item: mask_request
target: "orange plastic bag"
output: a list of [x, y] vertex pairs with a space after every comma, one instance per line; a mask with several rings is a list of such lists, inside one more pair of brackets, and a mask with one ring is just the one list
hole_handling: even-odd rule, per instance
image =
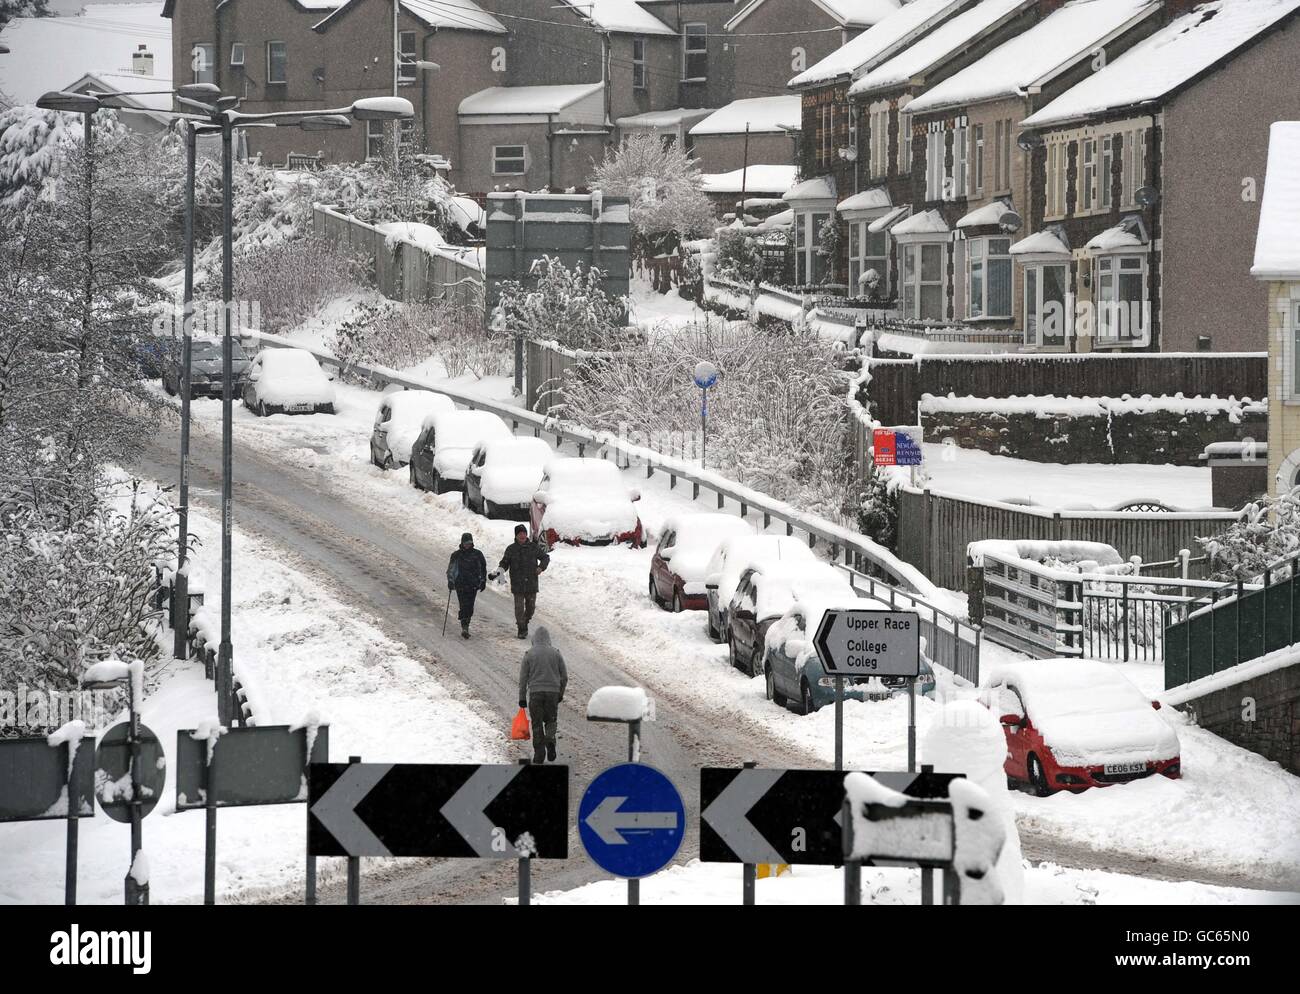
[[530, 726], [527, 713], [524, 708], [520, 708], [514, 719], [512, 724], [511, 735], [511, 740], [530, 740]]

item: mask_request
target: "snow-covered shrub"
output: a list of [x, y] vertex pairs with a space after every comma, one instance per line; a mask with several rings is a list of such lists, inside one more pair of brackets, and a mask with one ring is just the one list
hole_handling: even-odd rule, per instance
[[25, 511], [0, 521], [0, 684], [10, 687], [20, 683], [52, 690], [75, 690], [86, 666], [115, 653], [121, 659], [152, 660], [160, 652], [153, 625], [160, 616], [151, 599], [154, 565], [166, 562], [175, 551], [171, 507], [157, 497], [122, 513], [103, 500], [67, 527], [47, 520], [35, 511]]
[[233, 275], [236, 300], [258, 303], [262, 331], [278, 334], [295, 326], [315, 314], [321, 306], [336, 297], [356, 289], [364, 278], [364, 270], [360, 261], [326, 238], [310, 236], [299, 240], [254, 247], [235, 258]]
[[1217, 536], [1197, 538], [1201, 548], [1209, 555], [1213, 579], [1228, 581], [1239, 580], [1250, 582], [1262, 576], [1263, 572], [1280, 560], [1300, 554], [1300, 486], [1285, 493], [1267, 496], [1245, 506], [1242, 519]]
[[713, 274], [743, 285], [756, 287], [763, 278], [764, 266], [762, 252], [758, 237], [742, 228], [726, 227], [717, 230], [717, 255], [714, 265]]
[[890, 486], [891, 480], [885, 473], [875, 472], [862, 484], [858, 508], [858, 530], [889, 550], [895, 548], [899, 512], [897, 486]]
[[31, 105], [17, 105], [0, 112], [0, 207], [18, 208], [44, 194], [48, 196], [53, 190], [47, 190], [47, 182], [57, 177], [61, 146], [72, 141], [77, 120], [73, 116], [39, 109]]
[[612, 340], [622, 337], [627, 305], [624, 299], [611, 297], [604, 289], [604, 275], [601, 270], [576, 266], [571, 270], [556, 257], [544, 257], [533, 264], [532, 281], [506, 281], [501, 284], [494, 322], [512, 334], [522, 333], [525, 337], [556, 342], [568, 348], [585, 349], [608, 346]]

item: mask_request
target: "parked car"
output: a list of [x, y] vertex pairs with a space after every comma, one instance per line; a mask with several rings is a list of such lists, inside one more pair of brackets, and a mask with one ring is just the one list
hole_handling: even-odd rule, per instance
[[727, 609], [727, 625], [725, 632], [731, 664], [755, 677], [763, 672], [763, 653], [768, 629], [794, 602], [835, 600], [852, 601], [856, 595], [845, 574], [829, 564], [820, 561], [792, 562], [763, 557], [750, 562], [743, 569]]
[[489, 518], [528, 519], [533, 496], [538, 489], [547, 463], [555, 457], [555, 453], [544, 440], [532, 436], [479, 442], [473, 450], [465, 474], [463, 494], [464, 506]]
[[704, 583], [709, 562], [720, 543], [730, 536], [754, 536], [754, 529], [743, 519], [724, 513], [691, 513], [674, 516], [667, 520], [651, 561], [649, 575], [649, 594], [652, 601], [661, 607], [670, 607], [675, 612], [707, 609], [708, 601]]
[[[805, 715], [835, 702], [835, 678], [826, 674], [813, 645], [813, 638], [827, 609], [888, 609], [884, 603], [855, 595], [851, 598], [838, 597], [832, 600], [805, 599], [792, 603], [783, 615], [768, 627], [765, 640], [763, 668], [766, 698], [781, 706], [791, 707]], [[907, 679], [903, 677], [873, 677], [862, 676], [844, 678], [844, 698], [862, 701], [883, 699], [907, 692]], [[916, 688], [919, 695], [933, 698], [936, 687], [935, 673], [929, 660], [922, 654]]]
[[440, 493], [462, 487], [470, 456], [476, 445], [484, 441], [507, 440], [513, 438], [509, 427], [496, 415], [482, 411], [453, 411], [427, 415], [414, 445], [409, 463], [411, 482], [417, 488]]
[[603, 545], [617, 543], [628, 543], [635, 547], [644, 547], [645, 541], [641, 522], [633, 503], [641, 498], [638, 490], [626, 487], [616, 464], [597, 458], [557, 458], [549, 462], [531, 504], [530, 521], [532, 534], [552, 547], [558, 543]]
[[385, 395], [381, 400], [370, 439], [370, 457], [372, 463], [385, 469], [391, 469], [405, 465], [410, 461], [412, 448], [428, 416], [457, 410], [453, 402], [448, 396], [424, 390], [400, 390]]
[[744, 567], [762, 556], [793, 563], [818, 561], [811, 550], [794, 537], [761, 535], [745, 535], [726, 538], [714, 552], [705, 570], [705, 585], [707, 604], [706, 632], [712, 641], [721, 642], [725, 640], [727, 608]]
[[1004, 769], [1010, 781], [1029, 784], [1040, 797], [1062, 789], [1074, 792], [1159, 775], [1175, 779], [1181, 777], [1180, 746], [1176, 731], [1156, 713], [1160, 703], [1148, 699], [1112, 665], [1098, 662], [1061, 659], [1004, 664], [986, 675], [979, 699], [997, 715], [1006, 735], [1007, 753]]
[[243, 391], [243, 404], [262, 417], [275, 413], [335, 413], [335, 393], [331, 375], [322, 370], [315, 356], [309, 350], [292, 348], [264, 348], [256, 356], [248, 369]]
[[[220, 397], [222, 390], [223, 368], [222, 342], [208, 339], [194, 339], [191, 345], [190, 380], [190, 397]], [[232, 384], [235, 397], [241, 395], [250, 362], [239, 341], [232, 338]], [[176, 361], [163, 362], [162, 383], [165, 391], [171, 396], [180, 392], [181, 366], [178, 356]]]

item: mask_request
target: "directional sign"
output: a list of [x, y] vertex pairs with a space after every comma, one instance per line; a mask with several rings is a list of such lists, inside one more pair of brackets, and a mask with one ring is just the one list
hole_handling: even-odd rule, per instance
[[79, 743], [73, 762], [69, 763], [67, 743], [52, 748], [45, 737], [0, 739], [0, 822], [94, 816], [94, 753], [89, 740]]
[[[833, 865], [843, 862], [842, 806], [845, 798], [845, 772], [831, 771], [702, 768], [700, 772], [700, 860], [707, 862], [774, 863]], [[948, 785], [958, 774], [930, 773], [870, 773], [880, 783], [913, 798], [943, 798], [948, 796]]]
[[601, 868], [619, 877], [638, 878], [653, 874], [671, 862], [681, 845], [685, 831], [685, 808], [680, 794], [669, 778], [653, 767], [644, 764], [629, 763], [607, 768], [594, 779], [581, 800], [578, 813], [579, 836], [589, 856]]
[[[102, 736], [95, 754], [95, 795], [102, 809], [113, 819], [122, 822], [129, 822], [131, 818], [132, 783], [131, 776], [131, 749], [128, 743], [129, 723], [123, 722], [112, 727]], [[166, 773], [166, 759], [161, 743], [151, 730], [142, 724], [138, 725], [140, 763], [138, 774], [141, 791], [141, 817], [148, 815], [156, 805], [164, 788]]]
[[920, 628], [918, 616], [914, 612], [858, 609], [826, 610], [818, 627], [814, 640], [815, 649], [826, 674], [834, 676], [892, 676], [915, 677], [919, 675], [920, 646]]
[[563, 859], [568, 857], [568, 767], [547, 765], [312, 764], [308, 772], [308, 856], [372, 856], [518, 859], [522, 853], [537, 859]]
[[176, 767], [177, 811], [205, 808], [208, 793], [214, 795], [218, 807], [306, 802], [307, 745], [310, 739], [312, 748], [310, 762], [325, 763], [328, 758], [328, 726], [292, 730], [287, 726], [248, 726], [229, 728], [216, 740], [210, 756], [208, 738], [195, 738], [192, 730], [177, 730]]

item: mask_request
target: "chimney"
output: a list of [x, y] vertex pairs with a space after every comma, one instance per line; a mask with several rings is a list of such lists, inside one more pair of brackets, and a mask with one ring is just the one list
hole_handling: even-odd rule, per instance
[[147, 76], [153, 76], [154, 60], [153, 54], [149, 52], [145, 44], [140, 44], [137, 51], [132, 55], [132, 73]]

